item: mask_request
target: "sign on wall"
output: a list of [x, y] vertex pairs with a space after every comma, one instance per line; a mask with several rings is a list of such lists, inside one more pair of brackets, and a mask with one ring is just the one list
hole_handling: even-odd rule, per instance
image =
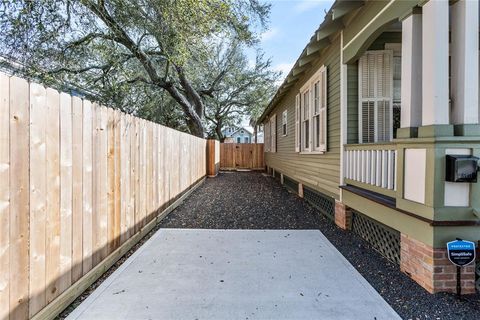
[[462, 240], [456, 240], [447, 243], [447, 247], [448, 257], [450, 261], [454, 264], [458, 266], [465, 266], [471, 263], [475, 260], [475, 246], [474, 242]]

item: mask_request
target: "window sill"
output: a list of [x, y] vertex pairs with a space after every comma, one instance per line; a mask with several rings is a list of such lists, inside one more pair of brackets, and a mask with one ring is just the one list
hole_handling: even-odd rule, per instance
[[318, 155], [319, 154], [324, 154], [327, 152], [323, 151], [302, 151], [298, 153], [301, 155], [316, 154]]

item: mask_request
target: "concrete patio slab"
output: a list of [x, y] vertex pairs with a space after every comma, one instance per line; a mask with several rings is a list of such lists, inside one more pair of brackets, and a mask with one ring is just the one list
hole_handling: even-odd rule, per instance
[[318, 230], [239, 230], [161, 229], [135, 253], [77, 308], [66, 319], [273, 319], [401, 319], [398, 315]]

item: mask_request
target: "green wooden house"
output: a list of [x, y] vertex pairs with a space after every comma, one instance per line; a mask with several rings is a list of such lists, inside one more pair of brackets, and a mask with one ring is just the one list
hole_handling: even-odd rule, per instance
[[[480, 238], [480, 182], [451, 182], [446, 179], [446, 155], [480, 157], [479, 95], [479, 5], [477, 1], [412, 1], [408, 0], [376, 1], [337, 1], [333, 5], [305, 48], [261, 117], [265, 130], [266, 168], [286, 186], [306, 199], [341, 227], [357, 233], [372, 243], [374, 247], [431, 293], [456, 290], [456, 270], [446, 257], [446, 243], [457, 238], [478, 242]], [[475, 265], [462, 268], [462, 293], [475, 293]]]

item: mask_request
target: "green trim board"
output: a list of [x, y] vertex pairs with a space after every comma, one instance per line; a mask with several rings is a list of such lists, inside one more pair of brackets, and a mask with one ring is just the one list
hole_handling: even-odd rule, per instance
[[357, 181], [345, 178], [345, 183], [348, 185], [353, 185], [363, 189], [367, 190], [381, 194], [394, 198], [396, 197], [396, 191], [394, 190], [387, 189], [383, 188], [373, 185]]
[[343, 62], [350, 63], [358, 59], [372, 44], [392, 23], [398, 21], [421, 2], [416, 0], [393, 0], [389, 1], [368, 1], [365, 6], [361, 8], [353, 20], [351, 24], [347, 25], [344, 30], [344, 35]]
[[445, 124], [446, 125], [434, 125], [422, 126], [418, 128], [418, 137], [445, 137], [454, 136], [454, 129], [453, 125], [449, 125]]
[[415, 239], [435, 248], [444, 248], [446, 243], [460, 236], [464, 239], [477, 242], [476, 241], [480, 240], [480, 225], [474, 226], [432, 226], [430, 223], [422, 221], [417, 218], [407, 215], [404, 213], [377, 203], [351, 192], [347, 190], [343, 190], [343, 200], [344, 204], [377, 221]]
[[397, 131], [397, 137], [398, 139], [413, 138], [417, 138], [418, 136], [418, 127], [408, 127], [406, 128], [398, 128]]
[[457, 136], [480, 136], [480, 124], [463, 124], [459, 125], [454, 125], [454, 135]]
[[407, 215], [394, 209], [385, 206], [365, 198], [347, 190], [343, 190], [343, 203], [347, 206], [373, 219], [413, 238], [432, 246], [433, 244], [433, 228], [428, 222], [424, 222], [416, 218]]

